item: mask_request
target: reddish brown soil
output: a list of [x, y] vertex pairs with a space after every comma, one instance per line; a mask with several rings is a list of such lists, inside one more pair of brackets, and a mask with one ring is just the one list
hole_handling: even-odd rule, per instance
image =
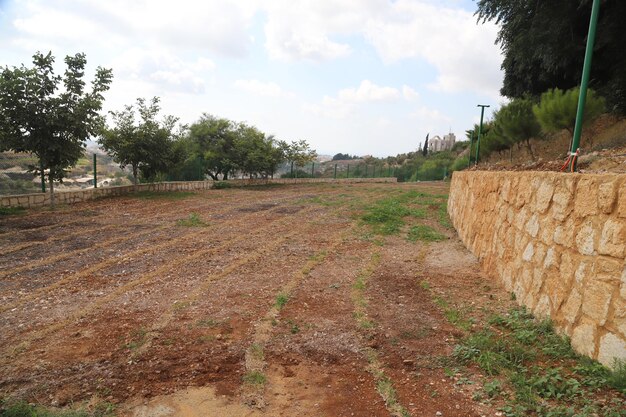
[[[493, 416], [495, 411], [472, 400], [472, 391], [444, 375], [445, 362], [462, 332], [449, 323], [433, 300], [440, 293], [450, 302], [479, 307], [488, 301], [492, 310], [509, 305], [504, 293], [480, 274], [476, 260], [463, 248], [453, 232], [435, 223], [436, 215], [427, 221], [451, 238], [439, 243], [411, 243], [400, 237], [386, 237], [382, 246], [364, 234], [367, 230], [356, 221], [354, 203], [374, 201], [396, 191], [413, 189], [438, 194], [447, 193], [445, 184], [319, 185], [201, 192], [182, 200], [124, 198], [106, 199], [62, 208], [54, 212], [42, 210], [0, 219], [0, 394], [48, 405], [63, 406], [84, 401], [102, 400], [118, 404], [119, 416], [390, 416], [390, 409], [377, 390], [376, 380], [369, 368], [367, 350], [373, 350], [396, 391], [398, 402], [413, 416]], [[353, 283], [376, 251], [381, 258], [364, 291], [367, 314], [375, 327], [362, 330], [354, 317]], [[262, 339], [260, 362], [266, 384], [255, 388], [256, 406], [246, 399], [251, 387], [243, 380], [250, 367], [245, 355]], [[207, 223], [207, 227], [183, 227], [175, 223], [195, 212]], [[289, 296], [282, 310], [273, 305], [280, 292]]]

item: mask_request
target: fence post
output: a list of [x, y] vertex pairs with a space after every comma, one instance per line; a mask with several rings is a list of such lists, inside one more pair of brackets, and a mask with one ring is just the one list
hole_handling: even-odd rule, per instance
[[349, 169], [350, 165], [348, 163], [347, 166], [347, 177], [345, 178], [349, 178]]
[[368, 166], [369, 165], [365, 164], [365, 172], [364, 177], [367, 178], [368, 176]]
[[314, 172], [315, 164], [313, 161], [312, 166], [311, 175], [312, 179], [314, 176]]
[[294, 163], [295, 162], [291, 161], [291, 178], [294, 178]]
[[94, 152], [93, 157], [93, 161], [94, 179], [94, 188], [97, 188], [97, 162], [96, 155]]
[[334, 179], [338, 178], [337, 177], [337, 164], [335, 164], [334, 169]]

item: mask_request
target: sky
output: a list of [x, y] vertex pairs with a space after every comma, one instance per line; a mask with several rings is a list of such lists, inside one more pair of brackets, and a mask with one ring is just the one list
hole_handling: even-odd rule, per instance
[[493, 23], [478, 24], [474, 13], [476, 6], [472, 0], [202, 0], [0, 0], [0, 66], [30, 66], [34, 52], [51, 52], [56, 57], [57, 73], [62, 74], [64, 56], [84, 52], [87, 57], [87, 78], [91, 80], [97, 66], [113, 69], [114, 80], [105, 96], [104, 111], [116, 111], [141, 98], [161, 97], [162, 114], [177, 115], [181, 123], [192, 124], [204, 113], [248, 123], [284, 141], [306, 139], [319, 154], [347, 153], [382, 157], [415, 150], [426, 137], [454, 132], [459, 139], [480, 117], [476, 104], [489, 104], [492, 110], [505, 100], [498, 94], [502, 83], [501, 50], [495, 43], [498, 28]]

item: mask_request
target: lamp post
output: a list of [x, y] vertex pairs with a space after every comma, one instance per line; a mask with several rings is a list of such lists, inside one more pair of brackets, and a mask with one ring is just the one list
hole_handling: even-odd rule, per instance
[[484, 109], [491, 107], [488, 105], [480, 105], [480, 104], [476, 106], [481, 108], [481, 115], [479, 128], [477, 142], [477, 147], [475, 161], [475, 166], [476, 164], [477, 166], [479, 157], [480, 141], [482, 135], [482, 131], [484, 115]]
[[575, 128], [572, 143], [572, 147], [570, 151], [570, 157], [568, 160], [568, 167], [571, 172], [576, 171], [576, 159], [574, 156], [579, 148], [582, 131], [583, 119], [587, 93], [588, 84], [590, 75], [593, 51], [600, 5], [600, 0], [594, 0], [593, 2], [587, 42], [583, 70], [580, 89]]

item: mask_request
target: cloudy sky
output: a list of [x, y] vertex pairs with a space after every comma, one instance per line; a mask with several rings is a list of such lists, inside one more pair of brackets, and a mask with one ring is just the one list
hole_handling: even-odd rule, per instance
[[502, 81], [500, 49], [494, 44], [497, 28], [493, 24], [478, 25], [474, 16], [475, 5], [472, 0], [202, 0], [0, 0], [0, 33], [1, 65], [29, 65], [34, 51], [51, 51], [61, 65], [64, 55], [86, 52], [90, 76], [97, 65], [114, 69], [114, 82], [106, 97], [105, 110], [117, 110], [141, 97], [161, 96], [164, 112], [178, 116], [183, 123], [195, 122], [203, 112], [253, 124], [283, 140], [307, 139], [320, 154], [345, 153], [382, 156], [415, 150], [427, 133], [443, 135], [451, 130], [459, 136], [479, 117], [478, 103], [496, 106], [502, 101], [498, 92]]

